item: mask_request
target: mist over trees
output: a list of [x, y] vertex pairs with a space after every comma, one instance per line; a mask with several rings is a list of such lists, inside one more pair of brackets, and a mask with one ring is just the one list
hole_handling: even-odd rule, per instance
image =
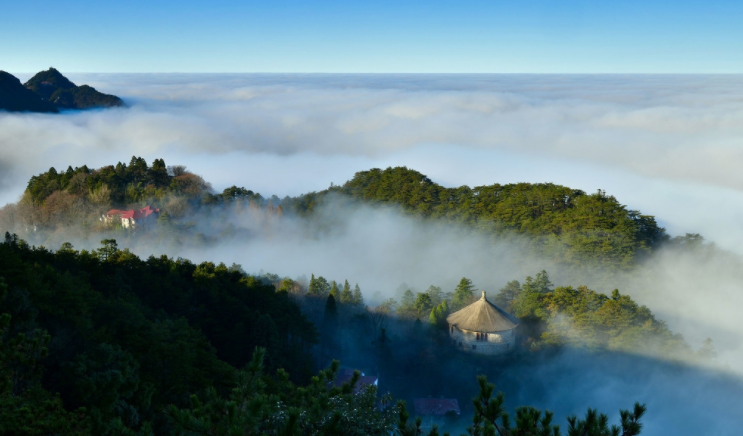
[[[233, 186], [215, 194], [210, 184], [181, 166], [167, 166], [162, 159], [156, 159], [150, 167], [142, 158], [132, 157], [131, 161], [92, 170], [85, 166], [58, 171], [54, 168], [31, 178], [21, 201], [0, 210], [0, 227], [16, 232], [32, 240], [37, 239], [26, 233], [31, 229], [49, 234], [75, 227], [80, 234], [106, 230], [97, 222], [100, 214], [111, 208], [139, 208], [149, 205], [163, 209], [162, 230], [168, 229], [167, 239], [194, 244], [237, 236], [240, 232], [231, 225], [231, 216], [261, 209], [270, 215], [327, 220], [318, 226], [333, 227], [333, 217], [314, 215], [318, 208], [340, 198], [350, 206], [358, 204], [374, 207], [393, 207], [416, 219], [455, 225], [481, 236], [508, 242], [535, 256], [554, 260], [567, 270], [583, 271], [600, 269], [608, 273], [631, 270], [669, 240], [665, 230], [657, 225], [655, 218], [626, 208], [615, 198], [602, 191], [592, 194], [558, 185], [525, 183], [474, 187], [444, 188], [417, 171], [401, 167], [359, 172], [345, 184], [292, 198], [264, 197], [246, 188]], [[194, 231], [193, 216], [205, 212], [212, 224], [212, 232]]]
[[[233, 226], [234, 215], [255, 213], [269, 220], [314, 220], [318, 238], [344, 210], [318, 214], [319, 208], [341, 198], [345, 203], [395, 208], [416, 219], [453, 225], [479, 236], [514, 240], [531, 252], [548, 257], [565, 270], [599, 268], [612, 272], [631, 271], [660, 247], [717, 253], [696, 234], [671, 239], [652, 217], [630, 211], [606, 193], [589, 194], [552, 184], [521, 184], [449, 189], [441, 187], [415, 171], [404, 168], [364, 171], [342, 186], [293, 198], [266, 197], [236, 185], [217, 194], [205, 180], [184, 167], [132, 157], [131, 161], [93, 170], [85, 166], [58, 172], [55, 168], [31, 178], [21, 201], [0, 209], [0, 227], [19, 232], [33, 243], [61, 247], [58, 251], [33, 246], [9, 233], [0, 248], [0, 273], [8, 292], [1, 309], [9, 315], [2, 346], [26, 350], [22, 360], [5, 352], [3, 359], [22, 368], [25, 385], [3, 401], [29, 409], [27, 417], [43, 421], [42, 410], [49, 409], [47, 429], [67, 434], [226, 434], [239, 428], [290, 434], [415, 434], [422, 429], [401, 404], [379, 409], [377, 392], [411, 403], [417, 397], [448, 395], [462, 400], [463, 417], [449, 421], [440, 431], [462, 432], [469, 426], [471, 434], [521, 434], [525, 431], [555, 432], [549, 413], [533, 408], [515, 408], [515, 428], [499, 410], [502, 402], [484, 378], [475, 385], [475, 373], [494, 378], [567, 350], [636, 354], [673, 362], [711, 362], [716, 354], [711, 338], [695, 349], [644, 306], [616, 290], [609, 295], [581, 286], [554, 286], [546, 270], [524, 279], [514, 277], [498, 292], [488, 292], [489, 299], [520, 318], [518, 350], [493, 369], [483, 357], [463, 355], [450, 347], [445, 317], [478, 299], [481, 288], [466, 276], [450, 289], [434, 283], [424, 290], [402, 284], [392, 297], [373, 294], [353, 277], [332, 277], [321, 271], [307, 271], [312, 276], [291, 278], [267, 273], [249, 276], [240, 265], [200, 263], [165, 256], [142, 259], [123, 247], [132, 241], [174, 241], [199, 247], [234, 238], [252, 238], [250, 231]], [[149, 204], [162, 210], [154, 229], [133, 231], [104, 223], [99, 216], [110, 208], [139, 208]], [[354, 386], [327, 388], [340, 370], [334, 360], [379, 377], [379, 386], [357, 395]], [[614, 434], [603, 416], [591, 410], [584, 419], [568, 421], [569, 434]], [[620, 434], [635, 434], [642, 409], [621, 413]], [[77, 251], [71, 243], [51, 245], [52, 241], [76, 239], [102, 240], [98, 249]], [[190, 221], [196, 215], [209, 217], [209, 230]], [[479, 387], [480, 403], [466, 404]], [[268, 225], [255, 231], [273, 232]]]
[[568, 266], [599, 267], [615, 270], [630, 268], [668, 238], [664, 229], [658, 226], [654, 218], [638, 211], [628, 210], [615, 198], [601, 190], [594, 194], [549, 183], [535, 184], [525, 183], [472, 187], [444, 188], [417, 171], [403, 167], [361, 171], [343, 185], [293, 199], [291, 206], [285, 205], [285, 210], [293, 210], [300, 214], [309, 214], [328, 196], [334, 194], [346, 196], [364, 203], [399, 206], [408, 215], [465, 225], [491, 235], [501, 237], [524, 235], [530, 238], [530, 248], [538, 254], [559, 259]]

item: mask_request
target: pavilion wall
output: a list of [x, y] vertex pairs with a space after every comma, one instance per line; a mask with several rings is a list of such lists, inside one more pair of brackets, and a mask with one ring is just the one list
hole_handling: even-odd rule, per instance
[[460, 329], [453, 325], [449, 325], [449, 331], [450, 337], [454, 345], [462, 351], [479, 354], [493, 355], [497, 355], [509, 353], [515, 349], [516, 334], [514, 329], [504, 331], [483, 333]]

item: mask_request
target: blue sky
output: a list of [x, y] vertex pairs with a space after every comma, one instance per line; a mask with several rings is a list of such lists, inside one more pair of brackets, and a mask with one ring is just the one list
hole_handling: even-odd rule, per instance
[[28, 0], [3, 4], [0, 23], [0, 69], [16, 72], [38, 71], [51, 65], [68, 72], [392, 72], [429, 73], [459, 72], [472, 73], [743, 73], [743, 1], [628, 1], [616, 2], [572, 0], [556, 1], [346, 1], [282, 1], [258, 2], [229, 0], [197, 1], [70, 1], [56, 3]]

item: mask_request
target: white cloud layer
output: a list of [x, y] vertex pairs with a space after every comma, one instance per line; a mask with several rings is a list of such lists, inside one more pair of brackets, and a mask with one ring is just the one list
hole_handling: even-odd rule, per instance
[[[163, 156], [168, 164], [184, 164], [220, 189], [236, 183], [267, 195], [296, 195], [348, 180], [356, 171], [392, 165], [407, 165], [448, 186], [519, 182], [553, 182], [586, 190], [605, 189], [630, 207], [656, 216], [672, 233], [697, 232], [725, 248], [743, 254], [743, 173], [737, 169], [743, 159], [743, 76], [650, 76], [236, 75], [70, 75], [73, 80], [125, 98], [130, 108], [48, 115], [0, 113], [0, 204], [17, 199], [30, 176], [54, 167], [87, 165], [97, 167], [141, 155], [149, 161]], [[490, 290], [551, 265], [539, 260], [516, 263], [507, 248], [417, 225], [395, 215], [360, 212], [348, 216], [344, 229], [320, 241], [291, 233], [205, 251], [177, 253], [200, 260], [210, 259], [241, 263], [252, 273], [261, 269], [294, 277], [315, 272], [336, 279], [359, 281], [365, 291], [389, 289], [404, 281], [421, 289], [432, 283], [449, 287], [464, 274]], [[710, 335], [735, 373], [743, 362], [743, 341], [737, 307], [743, 305], [742, 278], [735, 265], [663, 253], [638, 277], [622, 278], [616, 285], [644, 303], [696, 345]], [[724, 418], [725, 429], [735, 428], [735, 407]], [[699, 385], [706, 396], [725, 392]], [[654, 382], [659, 389], [676, 378]]]
[[219, 187], [237, 184], [277, 195], [296, 194], [343, 182], [356, 172], [373, 166], [408, 165], [447, 185], [524, 181], [551, 181], [589, 190], [603, 188], [631, 206], [655, 215], [674, 232], [700, 232], [731, 250], [743, 246], [743, 230], [733, 229], [742, 215], [743, 172], [737, 170], [743, 155], [743, 76], [631, 76], [435, 75], [72, 75], [72, 79], [124, 97], [131, 108], [55, 115], [0, 114], [0, 202], [12, 201], [20, 194], [29, 175], [54, 167], [84, 164], [97, 166], [139, 155], [187, 164]]

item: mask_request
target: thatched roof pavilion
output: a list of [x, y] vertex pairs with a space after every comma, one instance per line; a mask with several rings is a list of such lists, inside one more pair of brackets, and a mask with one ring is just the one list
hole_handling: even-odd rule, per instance
[[464, 350], [485, 354], [500, 354], [511, 351], [515, 342], [514, 330], [519, 324], [518, 319], [487, 300], [484, 290], [481, 298], [477, 301], [448, 316], [449, 332], [456, 345]]
[[485, 291], [483, 290], [481, 298], [477, 301], [452, 314], [447, 317], [447, 322], [452, 325], [462, 330], [485, 333], [497, 332], [515, 329], [518, 325], [518, 319], [509, 314], [494, 304], [487, 300]]

